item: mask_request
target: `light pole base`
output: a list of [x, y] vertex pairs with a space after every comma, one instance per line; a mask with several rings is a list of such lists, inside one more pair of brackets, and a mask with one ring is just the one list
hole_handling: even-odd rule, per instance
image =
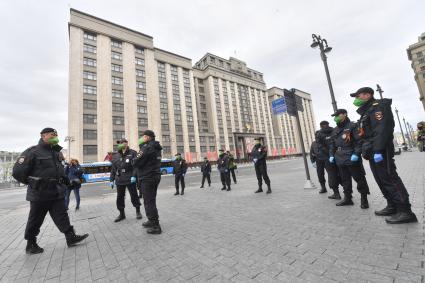
[[305, 184], [304, 185], [304, 189], [316, 189], [316, 187], [312, 181], [310, 180], [306, 180]]

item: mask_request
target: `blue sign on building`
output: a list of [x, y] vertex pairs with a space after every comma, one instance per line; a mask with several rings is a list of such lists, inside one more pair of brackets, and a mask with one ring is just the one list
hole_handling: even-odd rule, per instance
[[277, 99], [276, 99], [272, 101], [272, 111], [273, 115], [278, 115], [283, 114], [287, 112], [287, 107], [286, 102], [284, 97], [282, 97]]

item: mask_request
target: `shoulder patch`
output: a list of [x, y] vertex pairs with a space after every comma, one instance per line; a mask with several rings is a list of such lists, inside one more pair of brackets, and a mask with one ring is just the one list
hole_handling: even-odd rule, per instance
[[375, 106], [380, 105], [378, 104], [380, 103], [376, 102], [372, 104], [374, 105], [372, 106]]
[[19, 163], [17, 164], [23, 164], [25, 160], [25, 156], [20, 156], [17, 162]]
[[384, 114], [380, 111], [377, 111], [376, 113], [375, 111], [375, 115], [374, 113], [376, 120], [380, 121], [381, 119], [382, 121], [383, 115]]

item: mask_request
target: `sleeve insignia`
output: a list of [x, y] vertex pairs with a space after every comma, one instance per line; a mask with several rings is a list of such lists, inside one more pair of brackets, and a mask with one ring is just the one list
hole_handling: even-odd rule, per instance
[[372, 104], [374, 105], [372, 106], [375, 106], [380, 105], [378, 104], [380, 103], [376, 102]]
[[18, 164], [23, 164], [25, 160], [25, 156], [21, 156], [18, 160]]
[[383, 113], [380, 111], [378, 111], [374, 113], [375, 117], [375, 119], [379, 121], [383, 119]]

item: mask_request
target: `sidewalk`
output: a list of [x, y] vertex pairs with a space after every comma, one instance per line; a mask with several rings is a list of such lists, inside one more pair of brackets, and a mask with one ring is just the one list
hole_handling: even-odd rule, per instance
[[[39, 243], [46, 251], [40, 255], [26, 256], [23, 237], [29, 206], [10, 209], [0, 209], [0, 282], [7, 282], [116, 282], [336, 282], [424, 282], [425, 241], [424, 224], [425, 154], [414, 152], [396, 156], [396, 162], [401, 176], [410, 194], [414, 211], [420, 223], [403, 225], [387, 225], [382, 217], [376, 217], [373, 212], [386, 205], [366, 163], [368, 181], [371, 188], [370, 209], [360, 210], [360, 195], [355, 191], [353, 207], [335, 207], [335, 201], [328, 200], [326, 195], [319, 195], [317, 190], [304, 190], [305, 175], [301, 159], [281, 163], [277, 162], [268, 164], [273, 191], [271, 195], [253, 193], [257, 186], [254, 172], [239, 177], [239, 183], [233, 186], [231, 192], [221, 192], [216, 179], [211, 189], [187, 188], [185, 196], [174, 197], [170, 189], [159, 190], [158, 205], [163, 235], [148, 235], [135, 218], [135, 214], [127, 197], [126, 220], [119, 223], [113, 223], [116, 214], [114, 194], [98, 198], [84, 199], [80, 212], [71, 211], [71, 221], [78, 233], [90, 232], [90, 237], [78, 247], [67, 249], [64, 237], [57, 229], [48, 215], [39, 236]], [[319, 184], [311, 167], [315, 185]]]

